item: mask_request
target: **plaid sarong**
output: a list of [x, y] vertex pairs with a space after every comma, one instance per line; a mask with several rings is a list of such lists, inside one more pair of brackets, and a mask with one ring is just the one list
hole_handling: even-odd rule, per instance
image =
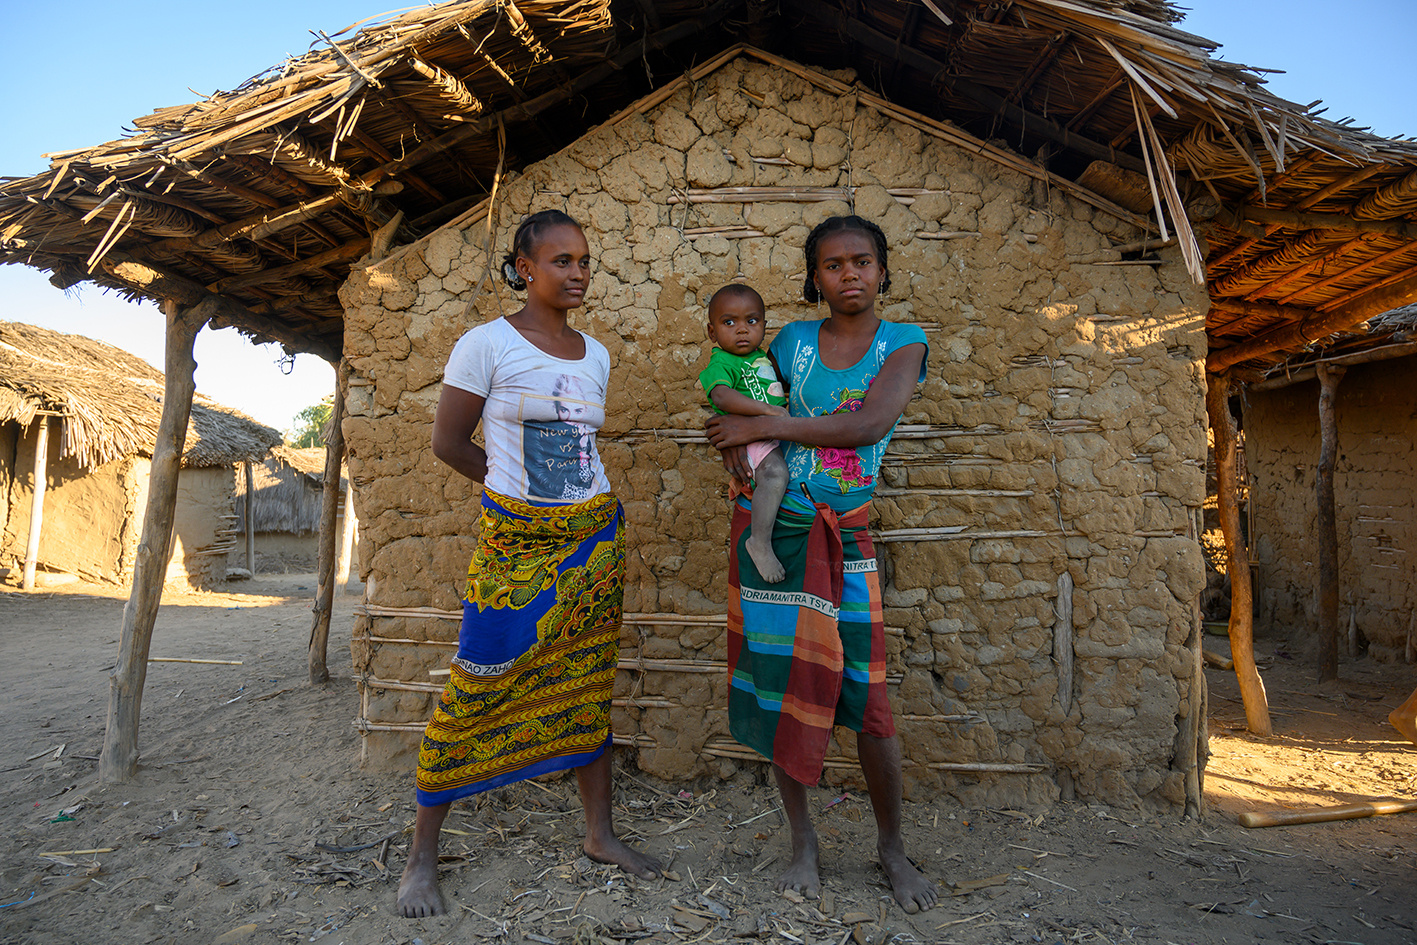
[[730, 732], [737, 741], [758, 751], [796, 780], [813, 786], [819, 781], [833, 724], [885, 739], [896, 733], [886, 691], [886, 655], [880, 588], [873, 545], [867, 530], [868, 505], [840, 515], [789, 491], [775, 524], [773, 547], [788, 576], [775, 585], [762, 581], [744, 545], [750, 523], [750, 506], [735, 502], [731, 529], [728, 639]]
[[483, 490], [480, 538], [469, 567], [459, 648], [438, 707], [427, 725], [419, 754], [416, 795], [421, 806], [434, 806], [526, 778], [580, 766], [595, 760], [610, 744], [610, 704], [623, 614], [624, 518], [618, 501], [609, 493], [576, 505], [539, 506]]

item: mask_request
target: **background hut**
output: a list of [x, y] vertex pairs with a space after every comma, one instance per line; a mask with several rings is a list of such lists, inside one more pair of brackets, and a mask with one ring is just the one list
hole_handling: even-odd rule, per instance
[[[162, 391], [162, 374], [132, 354], [94, 340], [18, 323], [0, 323], [0, 538], [0, 560], [21, 572], [30, 542], [37, 452], [44, 425], [43, 507], [36, 567], [114, 583], [131, 580]], [[281, 438], [278, 432], [204, 398], [194, 405], [182, 460], [177, 516], [165, 579], [206, 587], [225, 578], [227, 552], [235, 545], [234, 491], [238, 464], [259, 459]]]
[[[277, 445], [263, 461], [252, 466], [254, 492], [248, 493], [245, 476], [238, 477], [235, 504], [238, 545], [228, 556], [229, 567], [246, 568], [244, 539], [246, 531], [248, 501], [252, 501], [251, 516], [254, 526], [255, 571], [314, 571], [319, 551], [318, 543], [323, 505], [324, 472], [326, 453], [324, 448], [296, 448]], [[340, 486], [340, 509], [344, 509], [348, 479], [342, 475]], [[343, 528], [342, 511], [339, 526]]]
[[[365, 534], [366, 607], [355, 628], [369, 760], [406, 764], [455, 632], [456, 590], [471, 541], [473, 492], [432, 461], [426, 431], [445, 354], [461, 329], [511, 307], [489, 263], [522, 212], [563, 206], [586, 223], [599, 268], [583, 324], [611, 347], [616, 383], [603, 448], [633, 526], [630, 602], [616, 733], [655, 774], [729, 774], [744, 755], [722, 739], [722, 475], [701, 438], [697, 390], [705, 293], [739, 274], [765, 289], [775, 323], [807, 313], [796, 303], [802, 238], [815, 219], [849, 208], [880, 221], [890, 236], [897, 289], [885, 300], [887, 317], [919, 322], [932, 340], [931, 375], [888, 462], [878, 511], [896, 698], [906, 726], [910, 786], [1000, 804], [1078, 793], [1116, 804], [1199, 804], [1204, 698], [1195, 597], [1202, 583], [1195, 517], [1203, 499], [1206, 413], [1215, 425], [1221, 510], [1238, 600], [1231, 634], [1251, 728], [1268, 731], [1263, 692], [1248, 653], [1248, 569], [1234, 504], [1230, 388], [1313, 341], [1416, 298], [1417, 144], [1379, 138], [1268, 94], [1259, 75], [1209, 56], [1216, 44], [1178, 29], [1179, 10], [1160, 0], [933, 0], [929, 2], [465, 0], [416, 9], [342, 35], [228, 93], [140, 118], [132, 138], [62, 155], [46, 173], [0, 185], [0, 259], [45, 268], [61, 287], [84, 278], [165, 301], [174, 364], [200, 325], [231, 326], [342, 362], [338, 397]], [[336, 469], [345, 444], [334, 436], [326, 469]]]

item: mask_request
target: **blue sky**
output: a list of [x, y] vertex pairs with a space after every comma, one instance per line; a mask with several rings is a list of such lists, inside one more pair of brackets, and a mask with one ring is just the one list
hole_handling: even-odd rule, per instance
[[[0, 175], [27, 176], [47, 167], [40, 154], [117, 139], [128, 122], [159, 107], [194, 101], [202, 94], [235, 87], [250, 76], [310, 47], [313, 29], [331, 33], [385, 9], [356, 0], [246, 0], [236, 6], [169, 0], [132, 0], [125, 4], [72, 0], [43, 4], [27, 0], [5, 0], [3, 17], [11, 42], [5, 51], [8, 74], [22, 78], [0, 102]], [[1190, 0], [1182, 28], [1221, 42], [1218, 58], [1286, 72], [1270, 75], [1270, 89], [1300, 104], [1323, 98], [1333, 120], [1349, 116], [1387, 136], [1417, 135], [1417, 107], [1412, 104], [1406, 65], [1417, 28], [1417, 3], [1412, 0], [1350, 0], [1342, 5], [1305, 0]], [[229, 330], [204, 330], [197, 342], [198, 390], [279, 429], [289, 428], [293, 414], [333, 390], [333, 372], [319, 359], [302, 355], [288, 376], [276, 364], [281, 352], [277, 346], [254, 346]], [[89, 285], [63, 294], [49, 285], [41, 273], [19, 266], [0, 266], [0, 320], [21, 321], [94, 337], [125, 348], [162, 367], [162, 317], [153, 305], [128, 303]]]

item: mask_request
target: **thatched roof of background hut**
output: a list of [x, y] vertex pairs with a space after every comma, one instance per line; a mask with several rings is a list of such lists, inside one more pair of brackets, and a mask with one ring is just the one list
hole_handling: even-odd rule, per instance
[[[82, 466], [93, 467], [131, 455], [151, 456], [157, 436], [163, 388], [163, 374], [134, 355], [99, 341], [20, 323], [0, 322], [0, 422], [13, 420], [27, 426], [38, 414], [58, 414], [62, 421], [61, 456], [75, 456]], [[283, 439], [279, 432], [198, 394], [194, 401], [181, 464], [187, 467], [223, 466], [246, 460], [258, 460]]]
[[[200, 102], [160, 109], [135, 121], [129, 138], [53, 155], [50, 171], [0, 183], [0, 261], [39, 267], [62, 288], [87, 279], [132, 295], [198, 301], [216, 292], [225, 306], [215, 324], [333, 358], [342, 350], [342, 313], [336, 294], [352, 263], [382, 241], [408, 242], [488, 200], [499, 174], [518, 170], [569, 144], [595, 125], [695, 67], [763, 50], [775, 60], [855, 70], [849, 93], [878, 96], [982, 139], [999, 137], [1019, 154], [1036, 156], [1039, 178], [1154, 213], [1152, 228], [1176, 236], [1194, 274], [1205, 278], [1214, 304], [1207, 326], [1213, 353], [1231, 348], [1229, 361], [1262, 367], [1329, 334], [1355, 301], [1405, 293], [1417, 278], [1417, 227], [1405, 219], [1417, 209], [1417, 144], [1382, 138], [1271, 94], [1255, 70], [1210, 57], [1219, 44], [1178, 29], [1181, 10], [1165, 0], [917, 0], [887, 3], [803, 0], [458, 0], [382, 16], [321, 38], [310, 51]], [[1187, 219], [1206, 220], [1209, 254], [1202, 260]]]

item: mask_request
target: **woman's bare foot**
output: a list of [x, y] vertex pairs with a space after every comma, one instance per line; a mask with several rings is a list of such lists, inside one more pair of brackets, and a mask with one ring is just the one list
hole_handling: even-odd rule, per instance
[[651, 879], [664, 873], [664, 866], [657, 858], [627, 845], [617, 837], [612, 836], [604, 840], [594, 840], [588, 836], [583, 845], [583, 850], [590, 859], [596, 862], [617, 866], [628, 873], [646, 879]]
[[397, 908], [401, 916], [408, 918], [422, 918], [446, 913], [446, 907], [439, 891], [437, 872], [437, 855], [435, 850], [431, 859], [425, 856], [410, 856], [400, 881], [397, 898]]
[[803, 837], [799, 847], [795, 837], [792, 860], [787, 869], [779, 877], [775, 885], [776, 891], [780, 893], [791, 890], [809, 899], [819, 899], [821, 885], [819, 876], [820, 862], [816, 834], [812, 832]]
[[934, 907], [938, 902], [938, 891], [934, 884], [920, 873], [901, 848], [886, 848], [878, 845], [878, 854], [880, 863], [886, 873], [897, 901], [907, 913], [914, 913]]
[[745, 542], [745, 546], [759, 574], [766, 583], [779, 583], [786, 577], [785, 570], [773, 550], [770, 535], [766, 541], [759, 542], [751, 535]]

